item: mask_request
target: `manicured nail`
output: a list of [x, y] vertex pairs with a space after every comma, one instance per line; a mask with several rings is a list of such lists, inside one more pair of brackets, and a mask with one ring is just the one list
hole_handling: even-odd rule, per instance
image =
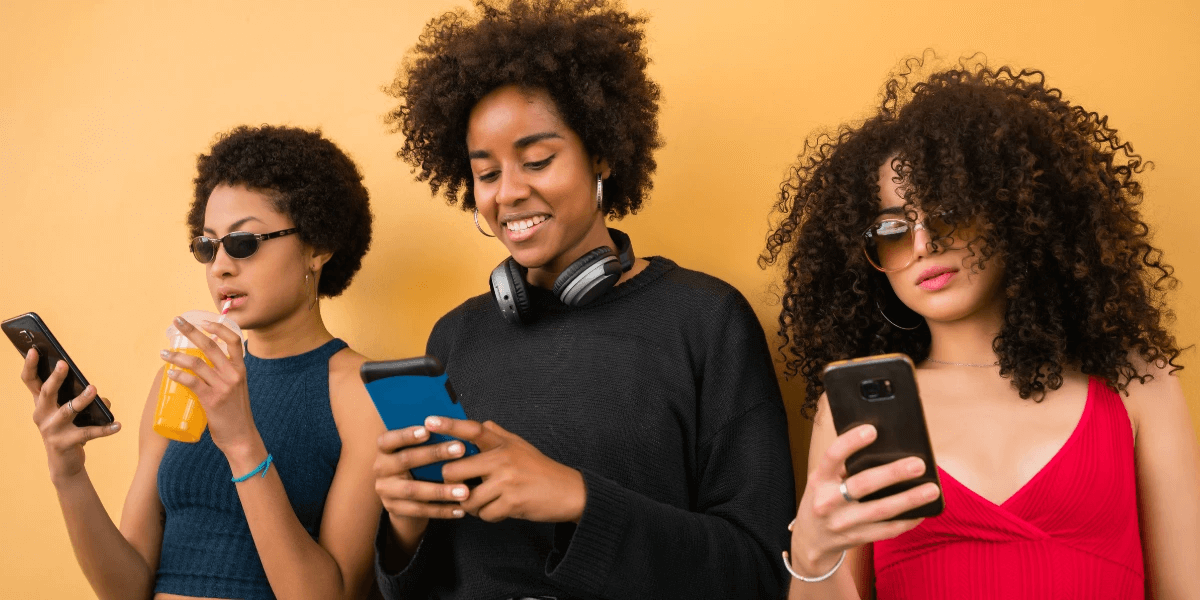
[[915, 475], [925, 472], [925, 467], [923, 461], [919, 459], [912, 459], [907, 466], [907, 471]]
[[169, 351], [164, 349], [160, 351], [160, 356], [165, 359], [169, 357]]
[[453, 455], [456, 455], [461, 453], [463, 449], [462, 445], [458, 443], [453, 443], [447, 447], [447, 452]]
[[462, 518], [465, 514], [464, 510], [458, 509], [454, 509], [452, 512], [453, 516], [457, 518]]
[[419, 427], [413, 431], [413, 436], [416, 438], [424, 438], [427, 434], [427, 430], [423, 427]]
[[187, 321], [180, 316], [176, 316], [178, 317], [175, 317], [174, 322], [177, 326], [182, 326], [187, 325]]
[[435, 428], [442, 426], [442, 421], [439, 417], [433, 416], [428, 416], [425, 422], [425, 426]]
[[175, 376], [176, 378], [179, 373], [179, 371], [175, 369], [169, 369], [167, 373], [168, 377], [174, 378]]
[[85, 389], [83, 393], [85, 394], [83, 395], [94, 395], [96, 391], [94, 387], [94, 385], [89, 384]]
[[120, 423], [119, 422], [115, 422], [109, 425], [109, 429], [114, 432], [119, 431], [121, 427]]
[[468, 490], [462, 487], [457, 487], [452, 490], [452, 495], [457, 498], [463, 498], [467, 496]]

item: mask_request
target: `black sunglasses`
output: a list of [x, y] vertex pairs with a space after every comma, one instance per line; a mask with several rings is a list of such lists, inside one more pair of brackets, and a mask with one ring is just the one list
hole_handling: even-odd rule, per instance
[[220, 238], [213, 238], [202, 236], [194, 238], [190, 243], [190, 250], [198, 261], [205, 264], [209, 263], [215, 259], [218, 247], [223, 245], [228, 256], [235, 259], [245, 259], [253, 255], [258, 249], [260, 242], [288, 235], [297, 232], [298, 228], [292, 228], [265, 234], [256, 234], [248, 232], [232, 232]]

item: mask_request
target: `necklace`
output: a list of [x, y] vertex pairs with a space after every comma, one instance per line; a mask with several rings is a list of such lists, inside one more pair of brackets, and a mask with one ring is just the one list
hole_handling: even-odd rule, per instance
[[957, 366], [976, 367], [985, 368], [998, 366], [998, 363], [983, 364], [973, 363], [964, 363], [944, 361], [927, 357], [926, 360], [930, 362], [947, 365]]

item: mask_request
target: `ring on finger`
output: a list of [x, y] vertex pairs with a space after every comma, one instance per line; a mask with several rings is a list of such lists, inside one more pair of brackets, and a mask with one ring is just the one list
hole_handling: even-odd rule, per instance
[[846, 482], [844, 479], [840, 484], [839, 489], [842, 496], [848, 503], [852, 503], [857, 501], [854, 497], [849, 494], [847, 487]]
[[80, 412], [78, 410], [74, 408], [73, 403], [73, 398], [70, 400], [65, 404], [70, 412], [73, 414], [71, 415], [76, 415]]

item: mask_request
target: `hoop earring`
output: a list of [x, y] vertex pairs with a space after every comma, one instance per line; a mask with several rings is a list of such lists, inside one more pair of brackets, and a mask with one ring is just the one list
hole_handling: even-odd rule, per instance
[[473, 217], [475, 226], [480, 233], [486, 237], [493, 238], [497, 236], [488, 233], [483, 230], [480, 225], [478, 219], [478, 210], [476, 207]]
[[879, 303], [877, 299], [875, 302], [878, 310], [887, 323], [898, 329], [908, 331], [914, 330], [919, 328], [921, 324], [920, 322], [910, 327], [905, 327], [897, 324], [888, 317]]
[[596, 198], [597, 210], [602, 213], [604, 212], [603, 201], [603, 189], [602, 182], [603, 180], [602, 175], [598, 174], [597, 177], [597, 185]]

